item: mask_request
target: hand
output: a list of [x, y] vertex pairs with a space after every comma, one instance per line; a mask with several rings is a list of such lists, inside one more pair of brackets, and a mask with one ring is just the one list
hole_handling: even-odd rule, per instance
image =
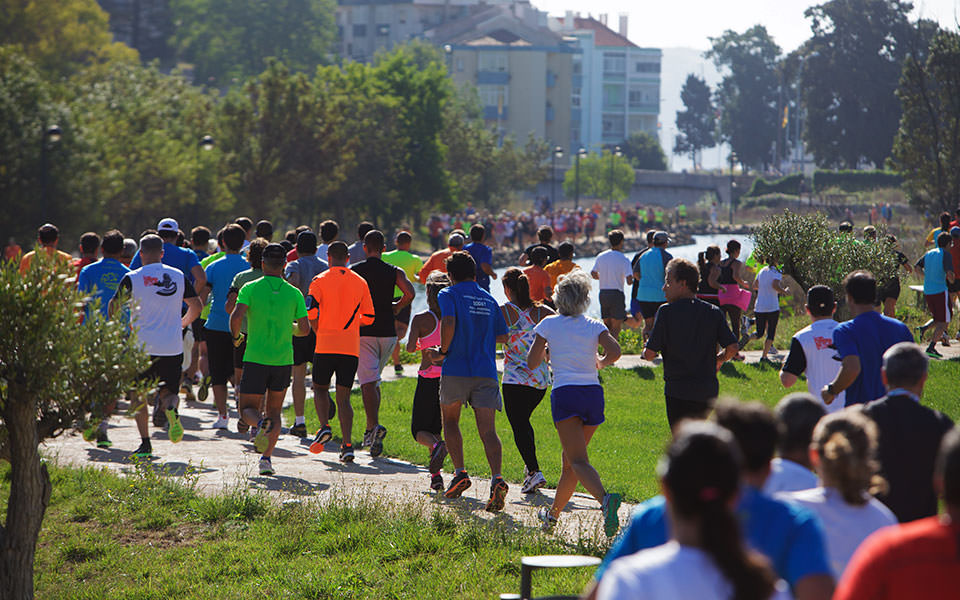
[[825, 404], [829, 405], [835, 400], [836, 394], [831, 393], [829, 389], [831, 386], [827, 385], [822, 388], [821, 393], [821, 397]]
[[497, 274], [495, 273], [491, 273], [490, 276], [493, 280], [497, 280], [498, 278]]
[[718, 373], [724, 363], [725, 362], [722, 358], [718, 357], [716, 361], [716, 370]]
[[240, 334], [235, 337], [234, 336], [233, 342], [234, 346], [238, 348], [242, 345], [245, 340], [245, 335], [242, 331]]

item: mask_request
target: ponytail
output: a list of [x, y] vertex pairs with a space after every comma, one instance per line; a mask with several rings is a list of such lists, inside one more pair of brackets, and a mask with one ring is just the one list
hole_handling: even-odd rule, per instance
[[530, 299], [529, 283], [528, 279], [519, 268], [511, 267], [505, 273], [502, 278], [503, 285], [510, 290], [513, 296], [515, 305], [522, 310], [527, 310], [536, 304]]
[[837, 489], [846, 503], [857, 506], [865, 505], [868, 501], [867, 492], [874, 495], [886, 491], [886, 482], [878, 474], [878, 466], [873, 457], [876, 451], [877, 441], [876, 424], [859, 410], [845, 410], [823, 418], [818, 424], [813, 435], [813, 444], [820, 458], [819, 474], [825, 485]]
[[698, 266], [701, 271], [705, 269], [707, 264], [706, 257], [706, 252], [702, 251], [698, 253], [698, 257], [697, 262], [698, 262]]
[[[703, 503], [699, 526], [701, 549], [708, 554], [733, 588], [733, 599], [738, 600], [768, 600], [775, 591], [776, 578], [767, 560], [762, 556], [745, 548], [739, 523], [736, 517], [720, 499], [714, 499]], [[707, 491], [713, 488], [703, 488]]]

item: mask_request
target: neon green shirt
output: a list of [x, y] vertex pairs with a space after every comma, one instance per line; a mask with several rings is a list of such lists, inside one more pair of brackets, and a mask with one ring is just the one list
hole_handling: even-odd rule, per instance
[[[199, 262], [204, 271], [208, 265], [214, 261], [226, 255], [224, 251], [219, 251], [216, 253], [208, 256]], [[212, 304], [212, 295], [207, 295], [207, 301], [203, 307], [199, 318], [205, 320], [208, 318]], [[200, 292], [198, 289], [197, 291], [198, 295]]]
[[[407, 277], [411, 282], [416, 280], [416, 275], [423, 266], [421, 259], [408, 251], [396, 250], [389, 252], [382, 253], [382, 260], [387, 263], [397, 267], [404, 271]], [[394, 298], [398, 298], [403, 295], [399, 288], [395, 286]]]
[[614, 226], [620, 225], [622, 218], [621, 214], [618, 212], [612, 212], [609, 217], [610, 223]]
[[293, 364], [292, 322], [307, 316], [304, 297], [299, 290], [279, 277], [264, 276], [243, 286], [239, 291], [237, 303], [247, 305], [248, 332], [243, 361], [270, 366], [284, 366]]

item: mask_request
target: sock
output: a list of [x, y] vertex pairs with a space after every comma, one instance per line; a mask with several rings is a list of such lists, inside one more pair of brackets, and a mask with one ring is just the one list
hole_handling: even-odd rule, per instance
[[147, 447], [152, 447], [151, 445], [150, 438], [148, 437], [142, 437], [142, 443]]
[[305, 416], [296, 416], [295, 419], [295, 426], [298, 425], [305, 425]]

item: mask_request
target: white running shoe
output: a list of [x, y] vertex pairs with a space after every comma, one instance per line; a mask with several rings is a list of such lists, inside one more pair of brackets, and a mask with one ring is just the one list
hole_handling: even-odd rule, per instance
[[275, 472], [272, 466], [271, 460], [270, 458], [262, 457], [259, 462], [259, 471], [261, 475], [274, 475]]
[[229, 417], [218, 417], [212, 426], [213, 429], [218, 429], [227, 430], [229, 422]]
[[545, 476], [539, 471], [533, 473], [529, 473], [524, 481], [521, 489], [521, 493], [527, 494], [535, 492], [546, 484]]

